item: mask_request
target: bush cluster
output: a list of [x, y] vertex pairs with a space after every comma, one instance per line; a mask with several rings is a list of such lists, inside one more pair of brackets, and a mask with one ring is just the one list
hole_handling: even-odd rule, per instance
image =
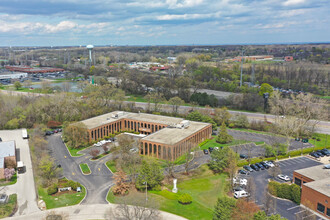
[[47, 191], [48, 195], [52, 195], [58, 192], [58, 186], [55, 182], [54, 184], [49, 187], [48, 187]]
[[192, 198], [189, 194], [185, 193], [181, 195], [180, 195], [178, 199], [178, 202], [185, 205], [185, 204], [189, 204], [192, 203]]
[[63, 187], [71, 187], [71, 189], [76, 191], [77, 187], [81, 187], [81, 184], [72, 180], [69, 180], [63, 184]]
[[272, 182], [269, 182], [268, 187], [269, 193], [270, 193], [275, 196], [286, 199], [288, 199], [296, 203], [296, 204], [300, 204], [301, 191], [299, 186], [295, 184], [291, 184], [291, 185], [284, 183], [279, 183], [274, 181], [270, 181]]

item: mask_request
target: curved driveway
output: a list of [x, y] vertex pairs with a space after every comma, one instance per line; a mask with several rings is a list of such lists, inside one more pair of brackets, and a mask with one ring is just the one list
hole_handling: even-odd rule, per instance
[[[63, 175], [67, 178], [78, 182], [85, 186], [87, 193], [86, 197], [82, 202], [82, 204], [107, 204], [106, 197], [109, 189], [113, 184], [113, 175], [104, 163], [112, 156], [110, 155], [102, 158], [97, 161], [91, 161], [88, 159], [92, 158], [88, 155], [84, 155], [79, 157], [71, 157], [59, 134], [57, 134], [47, 137], [49, 149], [51, 152], [52, 156], [56, 159], [56, 163], [63, 168]], [[91, 174], [87, 175], [82, 174], [79, 165], [81, 163], [86, 163], [90, 166]]]

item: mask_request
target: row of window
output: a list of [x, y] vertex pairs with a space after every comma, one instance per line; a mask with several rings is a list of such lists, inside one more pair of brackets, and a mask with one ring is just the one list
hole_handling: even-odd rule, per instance
[[163, 125], [158, 125], [160, 126], [156, 125], [147, 123], [140, 122], [142, 123], [138, 122], [128, 121], [124, 120], [124, 124], [125, 128], [127, 128], [129, 130], [139, 131], [140, 128], [146, 128], [151, 130], [151, 133], [155, 132], [163, 128], [165, 128], [165, 126]]
[[[323, 204], [319, 203], [317, 205], [317, 211], [321, 212], [323, 215], [325, 211], [325, 206]], [[330, 216], [330, 208], [327, 208], [326, 215], [329, 216]]]

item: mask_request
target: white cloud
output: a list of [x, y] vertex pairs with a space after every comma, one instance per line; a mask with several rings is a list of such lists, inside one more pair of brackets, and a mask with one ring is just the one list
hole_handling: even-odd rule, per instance
[[298, 5], [306, 2], [304, 1], [306, 0], [288, 0], [283, 3], [284, 6], [291, 6]]
[[52, 33], [60, 32], [75, 29], [73, 28], [77, 27], [77, 24], [71, 21], [61, 21], [59, 24], [55, 25], [48, 24], [44, 25], [45, 31], [45, 32]]
[[190, 14], [174, 15], [167, 14], [165, 15], [161, 15], [156, 17], [157, 20], [175, 20], [182, 20], [199, 19], [208, 18], [212, 16], [211, 14]]
[[180, 2], [179, 2], [176, 0], [166, 0], [166, 4], [168, 5], [170, 9], [185, 8], [194, 7], [199, 5], [203, 3], [203, 0], [184, 0]]

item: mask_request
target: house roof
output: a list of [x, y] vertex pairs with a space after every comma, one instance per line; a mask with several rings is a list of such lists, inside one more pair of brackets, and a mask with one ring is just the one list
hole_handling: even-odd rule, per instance
[[15, 141], [7, 141], [5, 142], [0, 142], [0, 158], [4, 158], [10, 156], [15, 156], [16, 154], [16, 152]]

